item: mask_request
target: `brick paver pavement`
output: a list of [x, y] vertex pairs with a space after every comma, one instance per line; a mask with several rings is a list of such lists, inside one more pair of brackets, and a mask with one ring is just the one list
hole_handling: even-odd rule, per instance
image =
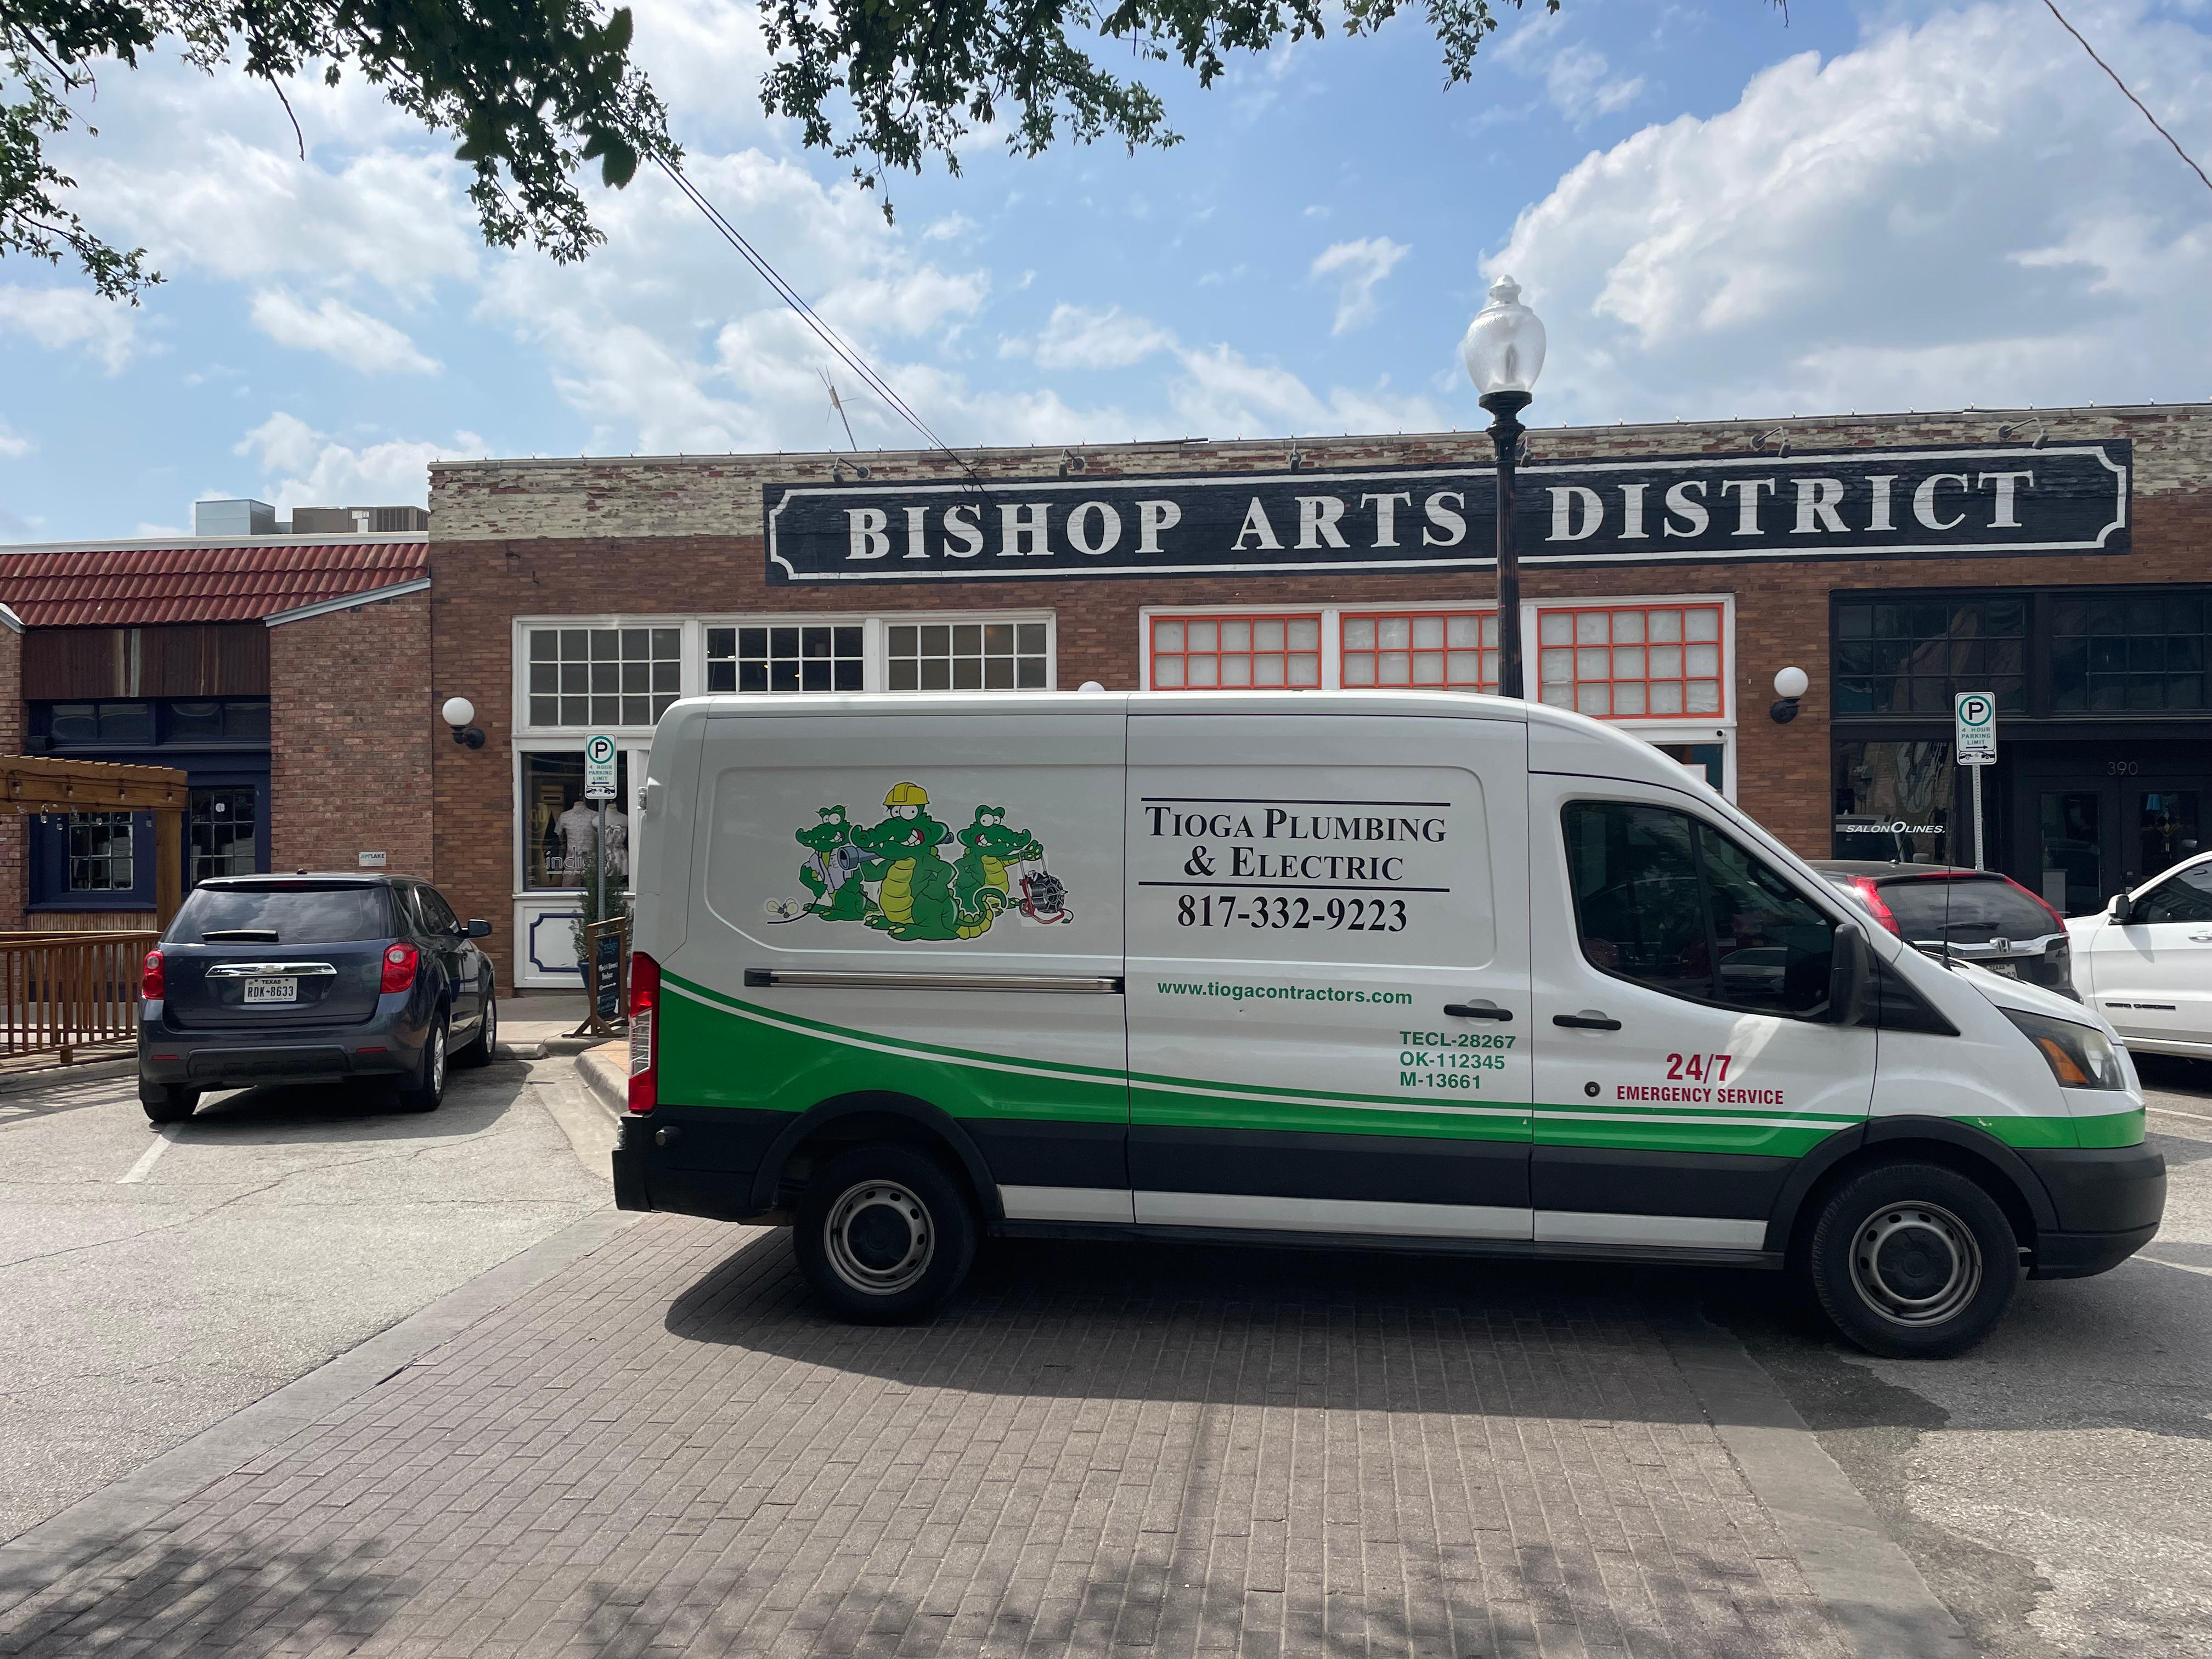
[[374, 1389], [50, 1584], [0, 1593], [0, 1652], [39, 1654], [469, 1656], [608, 1655], [1407, 1655], [1425, 1659], [1842, 1655], [1846, 1650], [1677, 1370], [1636, 1282], [1622, 1274], [1385, 1255], [1009, 1243], [988, 1248], [962, 1302], [933, 1326], [882, 1331], [828, 1323], [805, 1300], [782, 1234], [653, 1216]]

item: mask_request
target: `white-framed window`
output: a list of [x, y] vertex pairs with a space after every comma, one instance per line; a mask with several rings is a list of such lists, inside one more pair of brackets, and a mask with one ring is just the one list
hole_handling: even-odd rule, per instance
[[[1735, 792], [1733, 599], [1729, 595], [1662, 594], [1599, 599], [1524, 600], [1521, 611], [1525, 686], [1533, 698], [1625, 726], [1732, 799]], [[1495, 691], [1498, 672], [1498, 616], [1494, 605], [1316, 605], [1260, 607], [1146, 607], [1140, 614], [1139, 655], [1144, 690], [1291, 689], [1395, 689]], [[1293, 635], [1311, 654], [1297, 671]], [[1262, 639], [1283, 656], [1261, 651]]]
[[651, 726], [681, 692], [681, 628], [659, 624], [595, 625], [533, 625], [524, 633], [526, 700], [521, 711], [528, 726], [611, 727]]
[[708, 623], [704, 629], [705, 690], [708, 693], [766, 693], [857, 691], [864, 690], [866, 626], [862, 620], [836, 622], [760, 622], [738, 624]]
[[951, 620], [893, 618], [885, 620], [886, 677], [884, 689], [893, 692], [988, 690], [1047, 690], [1052, 672], [1048, 620]]

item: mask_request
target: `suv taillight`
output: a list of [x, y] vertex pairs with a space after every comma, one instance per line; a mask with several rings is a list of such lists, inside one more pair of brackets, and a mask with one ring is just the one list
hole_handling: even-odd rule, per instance
[[1878, 884], [1873, 878], [1863, 876], [1854, 878], [1850, 884], [1882, 927], [1893, 933], [1902, 936], [1901, 930], [1892, 911], [1880, 896]]
[[419, 968], [420, 953], [416, 946], [406, 941], [399, 941], [387, 947], [383, 955], [380, 991], [385, 994], [404, 992], [412, 987]]
[[630, 960], [629, 1030], [629, 1072], [627, 1093], [628, 1109], [634, 1113], [650, 1113], [657, 1103], [657, 1014], [660, 975], [656, 959], [644, 951], [633, 951]]
[[165, 996], [165, 964], [161, 951], [157, 949], [146, 953], [142, 968], [142, 998], [149, 1001], [163, 1000]]

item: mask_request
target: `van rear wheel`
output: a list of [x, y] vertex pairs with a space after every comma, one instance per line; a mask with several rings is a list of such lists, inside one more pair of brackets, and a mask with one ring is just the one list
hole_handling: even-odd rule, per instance
[[1884, 1358], [1946, 1358], [1962, 1352], [1981, 1340], [2001, 1318], [2021, 1277], [2017, 1237], [2002, 1209], [1980, 1184], [1956, 1170], [1934, 1164], [1900, 1163], [1878, 1166], [1849, 1179], [1830, 1196], [1818, 1217], [1806, 1265], [1815, 1296], [1829, 1320], [1855, 1345]]
[[793, 1243], [799, 1265], [817, 1296], [839, 1317], [857, 1323], [898, 1323], [923, 1318], [942, 1307], [965, 1278], [974, 1257], [977, 1231], [974, 1212], [955, 1180], [930, 1158], [904, 1146], [879, 1145], [854, 1149], [829, 1162], [811, 1181], [794, 1219]]

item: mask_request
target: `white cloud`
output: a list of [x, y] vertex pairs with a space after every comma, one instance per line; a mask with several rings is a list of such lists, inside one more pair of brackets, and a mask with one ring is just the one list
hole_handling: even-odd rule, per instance
[[3, 419], [0, 419], [0, 459], [17, 459], [27, 455], [36, 446], [32, 439], [16, 430]]
[[460, 431], [448, 442], [388, 441], [349, 447], [289, 412], [279, 411], [246, 434], [232, 453], [252, 459], [263, 475], [256, 494], [283, 513], [298, 505], [427, 504], [428, 464], [434, 459], [479, 458], [489, 453], [482, 437]]
[[1386, 237], [1374, 237], [1334, 244], [1313, 260], [1309, 275], [1316, 280], [1334, 275], [1339, 283], [1338, 301], [1332, 333], [1340, 334], [1371, 321], [1376, 313], [1376, 289], [1410, 252], [1409, 246]]
[[362, 374], [435, 374], [441, 364], [420, 351], [404, 331], [329, 296], [313, 307], [288, 290], [278, 287], [256, 292], [251, 303], [253, 324], [279, 344], [300, 349], [321, 351]]
[[925, 227], [921, 234], [925, 241], [946, 241], [972, 238], [979, 228], [976, 222], [964, 215], [957, 212], [939, 217]]
[[1147, 319], [1122, 313], [1118, 306], [1102, 312], [1063, 302], [1056, 306], [1035, 342], [1011, 338], [1000, 347], [1001, 356], [1030, 356], [1043, 370], [1097, 370], [1127, 368], [1174, 345], [1174, 335]]
[[137, 331], [143, 313], [125, 304], [100, 299], [90, 289], [38, 288], [0, 287], [0, 331], [21, 332], [50, 350], [82, 348], [99, 360], [110, 375], [119, 372], [143, 348]]
[[1540, 14], [1513, 31], [1494, 53], [1495, 59], [1522, 76], [1541, 80], [1553, 108], [1577, 125], [1626, 107], [1640, 95], [1645, 84], [1642, 76], [1616, 76], [1605, 54], [1580, 41], [1563, 41], [1559, 38], [1566, 23], [1563, 13]]
[[1382, 387], [1371, 392], [1333, 387], [1325, 398], [1314, 392], [1297, 374], [1279, 367], [1252, 363], [1229, 346], [1218, 345], [1180, 352], [1182, 377], [1170, 386], [1170, 403], [1182, 434], [1211, 438], [1440, 430], [1447, 423], [1442, 412], [1425, 398], [1392, 398]]
[[[1742, 412], [2201, 398], [2212, 377], [2205, 295], [2212, 291], [2212, 240], [2201, 185], [2038, 8], [1984, 3], [1884, 31], [1826, 64], [1803, 53], [1753, 76], [1735, 106], [1705, 120], [1684, 116], [1586, 158], [1522, 217], [1489, 269], [1512, 270], [1549, 325], [1552, 359], [1541, 394], [1553, 418], [1722, 417]], [[2126, 0], [2107, 0], [2083, 24], [2114, 45], [2117, 68], [2195, 153], [2212, 148], [2212, 39]]]

